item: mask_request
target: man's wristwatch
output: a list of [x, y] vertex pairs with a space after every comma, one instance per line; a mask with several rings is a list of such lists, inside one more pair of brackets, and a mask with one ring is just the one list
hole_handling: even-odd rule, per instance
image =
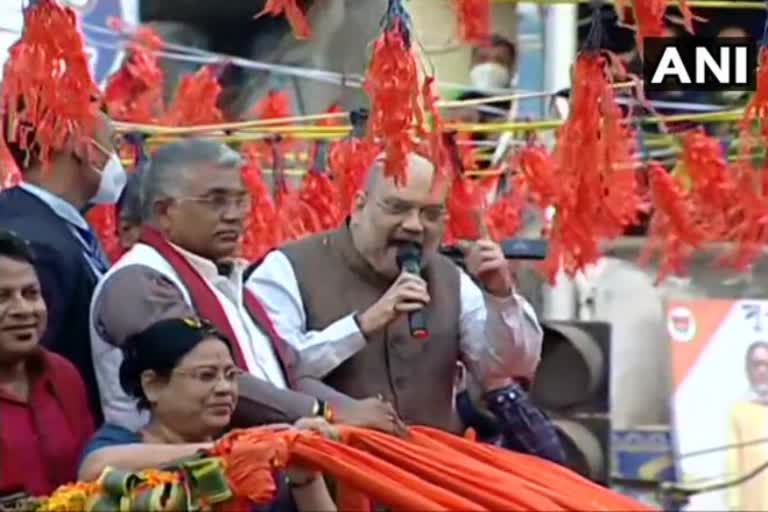
[[285, 480], [288, 487], [293, 490], [298, 489], [302, 489], [307, 487], [314, 483], [318, 479], [317, 473], [308, 479], [300, 482], [296, 482], [292, 480], [289, 476], [286, 476]]
[[326, 401], [317, 399], [315, 403], [313, 410], [313, 416], [320, 417], [324, 419], [329, 423], [333, 423], [334, 417], [333, 409]]

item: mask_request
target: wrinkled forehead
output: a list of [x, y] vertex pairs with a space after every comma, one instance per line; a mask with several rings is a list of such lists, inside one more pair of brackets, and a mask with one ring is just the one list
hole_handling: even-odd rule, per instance
[[200, 163], [189, 165], [184, 169], [185, 185], [185, 193], [197, 195], [228, 194], [234, 194], [243, 193], [245, 189], [242, 179], [241, 170], [238, 166], [222, 165], [215, 163], [200, 162]]

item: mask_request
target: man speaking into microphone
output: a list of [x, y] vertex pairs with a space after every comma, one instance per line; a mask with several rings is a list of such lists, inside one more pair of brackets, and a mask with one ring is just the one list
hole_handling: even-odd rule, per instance
[[515, 291], [510, 269], [498, 244], [485, 238], [465, 246], [466, 273], [438, 251], [444, 229], [448, 188], [433, 191], [434, 165], [425, 159], [412, 153], [408, 159], [407, 182], [398, 184], [383, 175], [383, 156], [370, 169], [365, 189], [359, 193], [352, 213], [346, 225], [287, 245], [269, 254], [250, 276], [246, 285], [261, 298], [279, 334], [299, 352], [298, 372], [321, 380], [342, 393], [361, 399], [378, 396], [393, 405], [393, 433], [401, 423], [430, 426], [459, 433], [463, 428], [453, 405], [456, 364], [460, 360], [486, 389], [493, 389], [510, 378], [531, 378], [540, 358], [542, 331], [531, 305]]

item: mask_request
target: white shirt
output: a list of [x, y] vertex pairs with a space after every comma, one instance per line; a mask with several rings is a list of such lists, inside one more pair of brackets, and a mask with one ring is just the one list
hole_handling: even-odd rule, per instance
[[[460, 347], [463, 361], [469, 370], [488, 390], [503, 386], [510, 377], [532, 378], [540, 358], [543, 332], [532, 307], [523, 297], [514, 294], [507, 298], [498, 298], [483, 292], [465, 272], [461, 271], [460, 284], [461, 315], [460, 324]], [[282, 252], [272, 251], [248, 279], [246, 287], [260, 299], [278, 332], [298, 353], [297, 371], [302, 375], [322, 378], [366, 346], [366, 340], [354, 318], [355, 310], [320, 331], [307, 331], [305, 311], [296, 277], [290, 262]], [[328, 296], [332, 300], [333, 291], [329, 289]]]
[[229, 320], [243, 354], [247, 366], [250, 373], [281, 388], [286, 388], [287, 386], [282, 370], [274, 352], [270, 341], [254, 323], [244, 304], [243, 297], [243, 272], [246, 266], [244, 261], [234, 261], [233, 269], [229, 276], [222, 276], [213, 262], [194, 254], [174, 245], [175, 249], [185, 257], [189, 262], [210, 285]]
[[56, 195], [40, 187], [29, 183], [24, 182], [19, 184], [20, 188], [33, 195], [42, 201], [52, 209], [54, 213], [66, 222], [70, 231], [80, 243], [83, 249], [82, 253], [94, 274], [98, 277], [102, 276], [106, 270], [104, 266], [107, 262], [98, 261], [99, 255], [94, 254], [95, 247], [88, 243], [83, 236], [84, 232], [93, 237], [95, 243], [98, 244], [98, 240], [92, 229], [82, 214], [77, 208], [67, 201]]

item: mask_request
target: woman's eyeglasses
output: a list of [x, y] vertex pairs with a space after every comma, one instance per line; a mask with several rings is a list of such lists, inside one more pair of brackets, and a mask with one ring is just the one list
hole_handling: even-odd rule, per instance
[[216, 385], [221, 380], [231, 384], [235, 382], [243, 372], [241, 369], [233, 367], [222, 369], [211, 367], [197, 367], [199, 368], [181, 369], [176, 369], [172, 373], [191, 378], [198, 381], [202, 384], [209, 385]]

